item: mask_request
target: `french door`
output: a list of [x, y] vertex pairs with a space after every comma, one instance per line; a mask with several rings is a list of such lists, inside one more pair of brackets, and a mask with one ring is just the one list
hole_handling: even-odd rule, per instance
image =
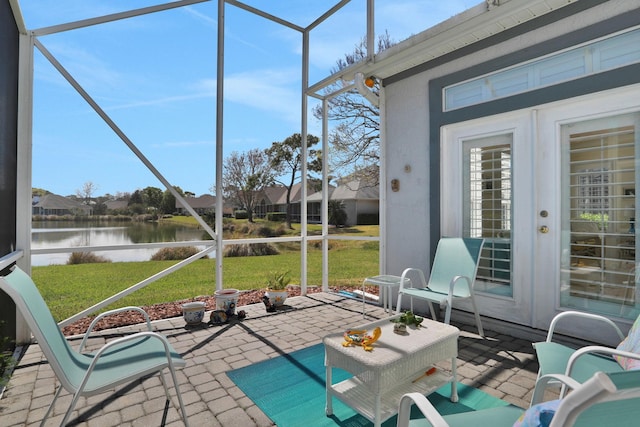
[[[640, 295], [636, 270], [636, 219], [638, 210], [635, 193], [639, 183], [636, 165], [639, 154], [640, 111], [638, 91], [628, 90], [587, 97], [448, 126], [442, 129], [442, 145], [441, 222], [443, 235], [484, 237], [485, 245], [475, 287], [482, 314], [543, 329], [559, 311], [574, 309], [601, 314], [625, 322], [634, 320], [639, 313]], [[601, 331], [593, 330], [591, 325], [573, 325], [569, 332], [579, 336], [593, 337]]]

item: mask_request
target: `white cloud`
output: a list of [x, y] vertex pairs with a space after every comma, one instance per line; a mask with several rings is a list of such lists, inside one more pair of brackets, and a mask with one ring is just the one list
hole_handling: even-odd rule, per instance
[[217, 18], [203, 13], [198, 11], [192, 6], [189, 6], [179, 9], [190, 15], [203, 22], [208, 26], [215, 28], [217, 28]]
[[110, 106], [103, 109], [109, 111], [136, 108], [154, 106], [168, 105], [181, 102], [184, 102], [196, 99], [209, 98], [215, 98], [215, 93], [203, 92], [198, 93], [192, 93], [184, 95], [167, 96], [158, 98], [154, 98], [146, 100], [133, 101]]
[[[232, 102], [267, 112], [271, 115], [276, 115], [287, 121], [299, 123], [300, 111], [300, 71], [296, 69], [262, 69], [228, 75], [225, 77], [224, 92], [225, 99]], [[216, 83], [215, 79], [200, 81], [200, 88], [203, 93], [208, 93], [215, 91]]]

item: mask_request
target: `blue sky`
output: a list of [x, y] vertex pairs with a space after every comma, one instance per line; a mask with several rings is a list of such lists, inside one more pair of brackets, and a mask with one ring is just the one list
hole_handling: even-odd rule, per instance
[[[215, 181], [215, 145], [217, 0], [126, 20], [40, 37], [40, 41], [73, 76], [171, 183], [198, 195], [209, 192]], [[227, 4], [226, 9], [224, 158], [233, 151], [244, 152], [254, 148], [266, 148], [300, 130], [301, 36], [295, 31]], [[97, 188], [96, 195], [130, 192], [149, 186], [164, 188], [42, 55], [36, 50], [34, 64], [33, 186], [64, 195], [74, 194], [85, 182], [92, 181]], [[310, 83], [325, 78], [338, 59], [350, 52], [366, 33], [366, 0], [353, 1], [310, 34]], [[401, 41], [477, 4], [479, 0], [376, 0], [376, 33], [388, 32], [394, 41]], [[28, 29], [35, 29], [161, 3], [157, 0], [21, 0], [20, 5]], [[246, 0], [248, 4], [303, 27], [308, 25], [338, 1]], [[320, 136], [320, 124], [312, 118], [309, 124], [309, 133]]]

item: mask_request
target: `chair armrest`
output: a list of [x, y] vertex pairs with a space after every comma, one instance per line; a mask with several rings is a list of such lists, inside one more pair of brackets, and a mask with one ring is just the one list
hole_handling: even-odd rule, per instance
[[144, 331], [116, 339], [104, 345], [95, 353], [78, 389], [77, 393], [83, 390], [89, 378], [99, 361], [101, 356], [112, 347], [128, 341], [138, 340], [143, 337], [148, 337], [160, 340], [163, 345], [167, 359], [167, 366], [173, 371], [174, 369], [171, 354], [170, 345], [166, 337], [156, 332], [148, 331]]
[[614, 348], [607, 347], [601, 346], [587, 346], [579, 349], [574, 352], [570, 357], [567, 363], [567, 367], [564, 375], [571, 375], [573, 367], [577, 361], [580, 357], [589, 354], [597, 354], [609, 356], [618, 356], [627, 358], [636, 359], [640, 360], [640, 354], [626, 351], [618, 350]]
[[413, 272], [417, 274], [421, 282], [421, 284], [423, 288], [427, 286], [427, 285], [424, 273], [421, 269], [415, 268], [406, 268], [401, 275], [399, 292], [401, 292], [404, 287], [405, 280], [408, 280], [411, 284], [412, 287], [414, 287], [413, 281], [411, 281], [411, 279], [406, 277], [409, 273]]
[[410, 418], [411, 407], [414, 403], [430, 424], [432, 427], [446, 427], [449, 425], [424, 395], [416, 392], [404, 394], [401, 399], [399, 405], [397, 421], [397, 427], [408, 427]]
[[575, 311], [567, 311], [559, 314], [554, 317], [551, 322], [547, 336], [546, 341], [551, 342], [557, 325], [560, 321], [569, 318], [573, 318], [577, 317], [579, 318], [600, 321], [612, 327], [617, 334], [621, 342], [625, 337], [625, 336], [620, 329], [614, 322], [607, 318], [599, 315]]
[[[454, 293], [457, 282], [461, 279], [464, 279], [467, 289], [467, 293], [470, 295], [472, 291], [471, 289], [472, 285], [470, 277], [459, 275], [453, 277], [450, 283], [449, 290], [449, 295], [452, 296], [456, 296], [455, 291]], [[462, 294], [457, 294], [460, 295]]]
[[136, 311], [143, 315], [146, 324], [149, 331], [152, 331], [152, 327], [151, 325], [149, 316], [147, 312], [141, 308], [136, 306], [128, 306], [120, 308], [107, 311], [99, 315], [92, 321], [84, 335], [83, 339], [81, 343], [78, 351], [82, 352], [88, 338], [93, 331], [93, 329], [98, 322], [107, 316], [115, 314], [126, 311]]
[[548, 387], [557, 387], [558, 382], [562, 384], [564, 389], [564, 386], [574, 390], [582, 384], [567, 375], [559, 374], [546, 374], [539, 378], [536, 382], [531, 403], [531, 406], [540, 403], [544, 401], [544, 393]]

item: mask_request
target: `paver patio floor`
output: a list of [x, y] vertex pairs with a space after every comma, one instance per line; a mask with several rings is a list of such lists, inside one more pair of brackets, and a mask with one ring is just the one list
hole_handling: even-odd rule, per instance
[[[332, 293], [318, 293], [286, 299], [288, 309], [268, 314], [261, 303], [240, 308], [249, 314], [245, 320], [217, 326], [209, 325], [187, 326], [181, 317], [153, 322], [155, 329], [165, 335], [186, 360], [187, 366], [177, 372], [191, 426], [273, 426], [272, 421], [225, 375], [228, 371], [320, 343], [325, 334], [344, 330], [364, 322], [362, 315], [362, 302]], [[528, 406], [535, 382], [538, 367], [530, 341], [487, 331], [485, 340], [478, 336], [474, 325], [461, 325], [451, 322], [461, 329], [458, 362], [458, 380], [521, 407]], [[181, 426], [182, 422], [174, 406], [165, 407], [164, 390], [156, 375], [106, 393], [79, 400], [72, 419], [72, 424], [83, 426]], [[53, 396], [57, 385], [53, 373], [37, 345], [31, 344], [16, 368], [0, 403], [0, 426], [38, 426]], [[72, 396], [63, 391], [46, 425], [58, 425]], [[104, 340], [139, 330], [139, 325], [100, 332], [91, 341], [91, 346], [99, 346]], [[374, 305], [367, 305], [366, 321], [388, 316], [383, 309]], [[74, 345], [79, 345], [81, 338], [72, 338]]]

